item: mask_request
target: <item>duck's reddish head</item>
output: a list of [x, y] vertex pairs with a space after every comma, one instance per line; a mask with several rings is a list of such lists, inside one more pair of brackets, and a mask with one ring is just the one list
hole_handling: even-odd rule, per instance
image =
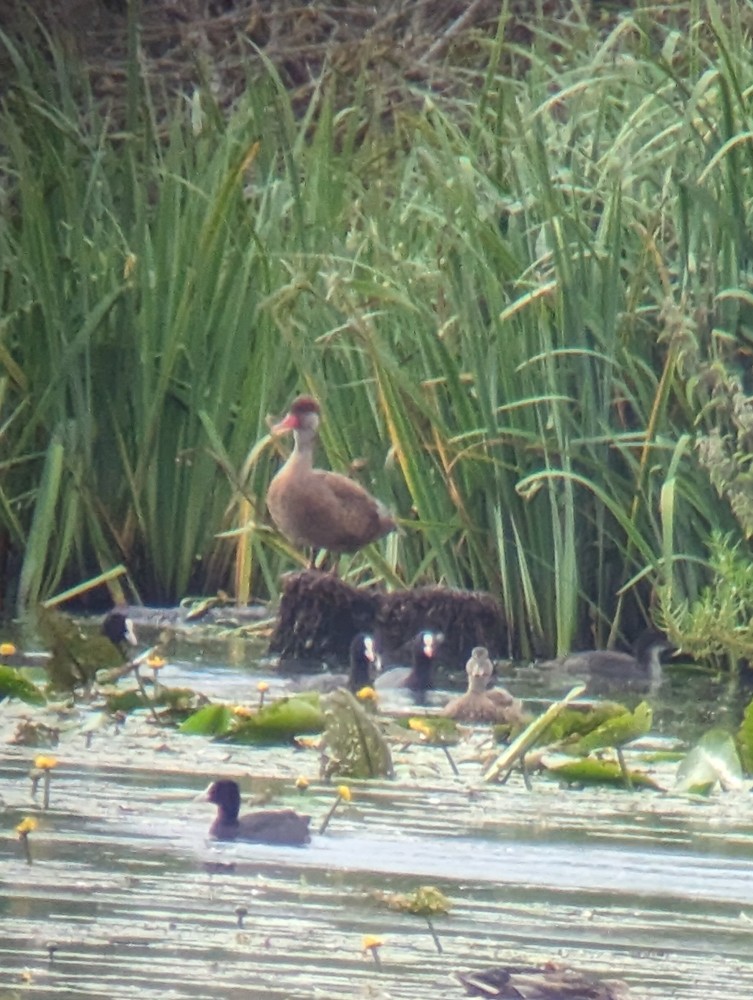
[[301, 427], [307, 417], [313, 414], [317, 416], [320, 414], [320, 408], [318, 402], [312, 397], [303, 395], [298, 397], [294, 400], [286, 417], [279, 423], [273, 427], [273, 432], [280, 432], [290, 430], [295, 430]]

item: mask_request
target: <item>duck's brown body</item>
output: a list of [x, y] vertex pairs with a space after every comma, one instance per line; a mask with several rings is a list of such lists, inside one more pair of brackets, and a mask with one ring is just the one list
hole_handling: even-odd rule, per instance
[[489, 969], [476, 973], [455, 973], [458, 979], [464, 987], [467, 995], [506, 1000], [629, 1000], [629, 990], [624, 982], [617, 980], [602, 980], [552, 961], [542, 966], [509, 966]]
[[204, 799], [217, 805], [218, 809], [217, 815], [209, 830], [209, 837], [220, 840], [239, 840], [273, 845], [302, 846], [310, 841], [309, 825], [311, 817], [299, 814], [290, 809], [280, 810], [264, 810], [240, 816], [240, 792], [237, 782], [225, 779], [213, 782], [203, 795]]
[[461, 722], [477, 723], [512, 724], [522, 722], [524, 717], [520, 701], [503, 688], [488, 688], [487, 686], [493, 675], [493, 665], [485, 647], [475, 647], [466, 665], [466, 671], [468, 675], [468, 691], [463, 695], [453, 699], [445, 706], [442, 714]]
[[319, 406], [311, 397], [300, 397], [293, 402], [289, 415], [273, 430], [294, 432], [295, 442], [293, 452], [269, 485], [267, 496], [267, 504], [271, 517], [282, 534], [296, 545], [328, 550], [335, 553], [354, 552], [394, 530], [397, 525], [386, 507], [357, 483], [342, 475], [313, 467], [313, 452], [319, 424]]

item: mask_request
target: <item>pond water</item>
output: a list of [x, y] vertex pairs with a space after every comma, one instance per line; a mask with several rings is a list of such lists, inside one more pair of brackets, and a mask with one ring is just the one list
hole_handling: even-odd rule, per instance
[[[334, 789], [319, 780], [319, 757], [315, 750], [229, 746], [155, 726], [144, 713], [94, 733], [89, 747], [81, 727], [92, 712], [46, 713], [62, 730], [48, 811], [32, 795], [29, 771], [37, 750], [8, 743], [27, 707], [0, 703], [0, 1000], [16, 997], [224, 998], [451, 998], [465, 995], [450, 972], [522, 960], [531, 963], [555, 959], [629, 982], [634, 998], [753, 998], [753, 799], [748, 788], [703, 799], [644, 791], [566, 789], [539, 777], [528, 792], [517, 774], [504, 786], [484, 784], [482, 760], [494, 749], [482, 727], [452, 751], [460, 774], [454, 775], [442, 750], [416, 746], [394, 751], [396, 780], [352, 782], [353, 801], [339, 808], [326, 832], [305, 849], [208, 842], [205, 835], [214, 809], [194, 798], [214, 777], [227, 776], [240, 780], [247, 809], [255, 798], [312, 814], [315, 832], [334, 799]], [[253, 701], [257, 680], [267, 678], [274, 694], [286, 683], [244, 643], [183, 646], [161, 674], [163, 684], [198, 687], [216, 700]], [[707, 680], [670, 677], [656, 694], [658, 740], [676, 733], [671, 721], [685, 715], [692, 731], [733, 710], [734, 698]], [[377, 892], [403, 892], [434, 884], [453, 901], [449, 914], [434, 919], [440, 954], [423, 918], [392, 912], [374, 897]], [[509, 682], [514, 691], [541, 699], [560, 693], [519, 670]], [[33, 863], [27, 864], [14, 827], [27, 814], [40, 820], [29, 840]], [[361, 947], [365, 933], [381, 937], [381, 972]], [[299, 774], [311, 781], [305, 794], [294, 787]]]

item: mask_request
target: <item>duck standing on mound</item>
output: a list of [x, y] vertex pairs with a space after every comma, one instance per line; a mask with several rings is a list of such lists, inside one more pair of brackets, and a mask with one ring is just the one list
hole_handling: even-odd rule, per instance
[[320, 407], [315, 399], [301, 395], [293, 403], [287, 416], [273, 428], [273, 433], [293, 431], [294, 447], [290, 456], [269, 485], [266, 501], [272, 520], [283, 535], [296, 545], [327, 550], [336, 554], [354, 552], [396, 529], [396, 522], [385, 506], [373, 497], [359, 484], [343, 475], [313, 467], [313, 454], [320, 421]]
[[217, 815], [209, 830], [209, 837], [220, 840], [237, 840], [274, 845], [302, 846], [310, 841], [309, 825], [311, 817], [289, 810], [264, 810], [239, 817], [240, 803], [240, 790], [237, 782], [226, 778], [212, 783], [201, 798], [217, 805]]
[[478, 723], [517, 724], [524, 720], [521, 702], [503, 688], [487, 688], [493, 676], [494, 668], [486, 647], [474, 647], [465, 667], [468, 677], [468, 688], [466, 694], [450, 700], [441, 713], [460, 722]]
[[467, 973], [455, 973], [455, 976], [464, 987], [467, 995], [505, 1000], [630, 1000], [628, 985], [619, 980], [601, 980], [591, 975], [582, 973], [560, 963], [551, 962], [541, 966], [508, 966]]

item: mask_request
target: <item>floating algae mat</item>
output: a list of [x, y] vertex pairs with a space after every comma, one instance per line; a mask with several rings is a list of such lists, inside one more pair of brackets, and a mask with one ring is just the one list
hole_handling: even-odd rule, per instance
[[[452, 748], [457, 776], [440, 747], [393, 745], [395, 780], [349, 781], [350, 801], [341, 801], [324, 835], [316, 832], [339, 793], [319, 778], [319, 752], [311, 748], [232, 745], [158, 726], [142, 711], [118, 725], [91, 725], [92, 713], [44, 713], [60, 728], [59, 744], [48, 751], [9, 743], [23, 716], [33, 717], [37, 709], [7, 701], [0, 704], [0, 998], [254, 998], [452, 998], [464, 995], [449, 973], [520, 960], [533, 963], [554, 959], [628, 982], [635, 998], [698, 1000], [719, 996], [753, 999], [753, 797], [746, 787], [702, 798], [614, 788], [569, 789], [534, 775], [530, 793], [516, 772], [505, 785], [483, 783], [483, 771], [495, 752], [481, 729]], [[245, 809], [291, 807], [312, 815], [312, 844], [302, 849], [206, 841], [214, 808], [194, 798], [213, 778], [235, 777], [241, 784]], [[215, 700], [253, 699], [261, 670], [192, 658], [165, 667], [160, 682], [199, 688]], [[423, 917], [379, 904], [385, 894], [409, 893], [433, 885], [450, 904], [431, 920], [440, 951]], [[49, 808], [43, 810], [41, 780], [30, 777], [39, 754], [54, 755], [57, 764], [49, 772]], [[23, 836], [15, 831], [26, 816], [36, 820], [36, 827]], [[380, 940], [378, 966], [363, 939]], [[264, 673], [274, 695], [284, 683]]]

